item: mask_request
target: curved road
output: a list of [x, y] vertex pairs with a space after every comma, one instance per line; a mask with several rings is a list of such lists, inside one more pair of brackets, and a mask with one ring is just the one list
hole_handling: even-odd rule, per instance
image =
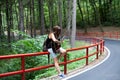
[[104, 62], [98, 66], [94, 68], [83, 73], [76, 76], [73, 76], [73, 77], [66, 80], [120, 80], [120, 41], [114, 40], [107, 40], [106, 38], [105, 42], [105, 46], [110, 50], [110, 55], [108, 59]]

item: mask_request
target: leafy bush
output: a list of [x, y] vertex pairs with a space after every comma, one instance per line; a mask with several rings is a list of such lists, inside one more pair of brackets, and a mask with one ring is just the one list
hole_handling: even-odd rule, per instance
[[42, 35], [44, 36], [41, 36], [34, 38], [29, 39], [29, 38], [22, 40], [16, 41], [18, 42], [12, 43], [11, 47], [12, 46], [13, 53], [19, 53], [17, 54], [22, 53], [27, 53], [38, 52], [42, 51], [42, 47], [43, 43], [46, 38], [46, 35]]

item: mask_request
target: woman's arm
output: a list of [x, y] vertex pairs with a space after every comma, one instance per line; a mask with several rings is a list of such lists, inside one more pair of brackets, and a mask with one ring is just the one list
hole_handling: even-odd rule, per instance
[[49, 36], [49, 38], [53, 40], [54, 42], [59, 43], [61, 42], [57, 39], [56, 39], [54, 34], [52, 33], [50, 33]]

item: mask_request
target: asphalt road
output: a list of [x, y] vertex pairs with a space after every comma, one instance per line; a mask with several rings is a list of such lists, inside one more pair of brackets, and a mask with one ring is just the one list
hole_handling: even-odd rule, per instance
[[66, 80], [120, 80], [120, 41], [114, 40], [105, 40], [105, 45], [110, 51], [110, 55], [108, 59], [104, 62], [98, 66], [81, 74], [80, 74], [69, 79]]

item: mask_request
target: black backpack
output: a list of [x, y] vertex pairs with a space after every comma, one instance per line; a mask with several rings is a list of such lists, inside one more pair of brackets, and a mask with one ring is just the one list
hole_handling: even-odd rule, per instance
[[43, 44], [43, 51], [47, 51], [46, 43], [46, 39]]

